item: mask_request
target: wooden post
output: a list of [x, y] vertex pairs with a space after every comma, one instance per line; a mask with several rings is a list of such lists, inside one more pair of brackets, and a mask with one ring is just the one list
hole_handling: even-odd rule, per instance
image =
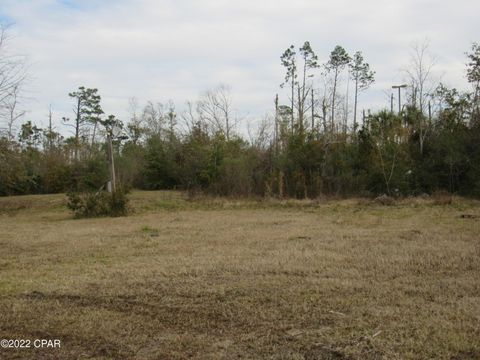
[[116, 180], [115, 175], [114, 158], [112, 142], [112, 137], [110, 133], [107, 138], [107, 143], [108, 141], [107, 148], [109, 164], [110, 176], [111, 176], [108, 188], [108, 191], [111, 192], [115, 193], [116, 191]]

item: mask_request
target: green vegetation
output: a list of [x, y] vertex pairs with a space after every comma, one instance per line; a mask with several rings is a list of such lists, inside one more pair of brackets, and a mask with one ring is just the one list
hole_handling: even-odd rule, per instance
[[124, 216], [128, 214], [128, 200], [126, 192], [121, 189], [119, 189], [111, 193], [105, 191], [80, 193], [76, 192], [68, 193], [67, 196], [68, 198], [67, 207], [74, 212], [75, 216], [79, 218], [83, 217], [120, 216]]
[[[168, 189], [182, 189], [194, 194], [201, 192], [221, 196], [315, 198], [322, 196], [373, 196], [384, 194], [391, 196], [405, 196], [442, 191], [476, 197], [480, 196], [480, 173], [479, 48], [475, 43], [468, 55], [467, 78], [472, 85], [472, 92], [461, 93], [440, 84], [426, 95], [426, 77], [416, 78], [415, 73], [427, 70], [420, 65], [409, 72], [411, 83], [404, 106], [399, 113], [387, 110], [363, 116], [361, 123], [357, 121], [358, 95], [373, 83], [375, 74], [359, 51], [351, 58], [343, 47], [336, 46], [326, 64], [322, 66], [308, 41], [297, 52], [292, 45], [280, 58], [286, 69], [285, 83], [292, 95], [290, 106], [279, 104], [277, 97], [273, 128], [269, 133], [267, 124], [261, 125], [258, 134], [247, 141], [234, 130], [238, 119], [232, 108], [229, 88], [224, 86], [207, 92], [180, 117], [186, 130], [180, 131], [179, 120], [173, 104], [162, 105], [149, 102], [140, 114], [137, 105], [133, 102], [131, 119], [125, 126], [112, 115], [104, 119], [98, 90], [82, 87], [69, 94], [75, 102], [75, 120], [64, 119], [64, 123], [73, 127], [75, 136], [66, 139], [50, 128], [42, 129], [29, 122], [22, 125], [17, 141], [10, 136], [0, 137], [0, 195], [88, 191], [96, 193], [110, 178], [107, 159], [108, 136], [112, 137], [112, 148], [118, 180], [123, 186], [149, 190]], [[355, 87], [353, 126], [348, 121], [348, 112], [338, 113], [338, 78], [348, 67]], [[315, 95], [318, 91], [309, 80], [321, 66], [331, 78], [332, 92], [321, 97]], [[80, 203], [78, 196], [70, 202], [76, 213], [105, 213], [105, 209], [90, 203], [97, 197], [89, 195]], [[115, 128], [124, 130], [113, 138], [110, 132]], [[424, 56], [424, 49], [417, 50], [420, 58]]]

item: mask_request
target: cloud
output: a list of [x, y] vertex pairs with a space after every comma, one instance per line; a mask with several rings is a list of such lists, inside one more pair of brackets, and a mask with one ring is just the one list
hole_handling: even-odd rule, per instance
[[278, 87], [284, 77], [278, 56], [291, 44], [300, 45], [308, 39], [323, 63], [336, 44], [341, 44], [351, 52], [362, 50], [367, 60], [377, 72], [377, 82], [368, 93], [362, 95], [360, 107], [375, 108], [389, 105], [383, 92], [402, 79], [400, 68], [409, 62], [409, 47], [415, 40], [430, 39], [432, 52], [438, 54], [438, 71], [451, 86], [464, 87], [464, 55], [477, 35], [476, 15], [480, 7], [479, 3], [468, 0], [459, 0], [453, 3], [423, 0], [413, 1], [370, 0], [364, 1], [338, 0], [334, 2], [319, 0], [262, 0], [229, 1], [225, 0], [120, 0], [116, 1], [46, 0], [25, 1], [3, 0], [0, 6], [1, 18], [15, 21], [13, 49], [29, 56], [33, 80], [29, 85], [29, 101], [24, 104], [30, 111], [27, 117], [36, 122], [45, 122], [48, 105], [52, 103], [57, 119], [71, 115], [71, 102], [67, 94], [79, 86], [98, 87], [105, 111], [126, 118], [129, 97], [135, 96], [142, 102], [147, 100], [164, 101], [172, 99], [180, 109], [185, 100], [194, 100], [201, 91], [224, 82], [232, 87], [237, 109], [258, 118], [273, 107], [273, 98], [278, 91], [284, 102], [288, 96]]

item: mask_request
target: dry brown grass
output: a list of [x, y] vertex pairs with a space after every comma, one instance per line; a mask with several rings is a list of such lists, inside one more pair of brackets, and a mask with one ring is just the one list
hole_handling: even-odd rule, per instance
[[446, 206], [435, 205], [433, 200], [405, 200], [388, 207], [357, 199], [322, 203], [317, 201], [258, 201], [211, 199], [189, 200], [177, 192], [135, 192], [132, 203], [137, 212], [131, 217], [75, 220], [63, 207], [64, 195], [0, 198], [0, 338], [61, 339], [62, 349], [24, 350], [0, 349], [0, 359], [356, 359], [480, 359], [480, 232], [478, 203], [459, 199]]

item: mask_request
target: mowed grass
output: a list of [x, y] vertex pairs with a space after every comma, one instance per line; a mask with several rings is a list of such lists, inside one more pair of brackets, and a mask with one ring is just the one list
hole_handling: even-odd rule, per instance
[[440, 206], [429, 200], [405, 200], [394, 206], [380, 206], [364, 200], [318, 201], [234, 200], [202, 198], [191, 201], [178, 192], [135, 192], [131, 195], [134, 214], [126, 218], [74, 219], [65, 208], [65, 195], [32, 196], [0, 198], [0, 339], [61, 339], [61, 349], [0, 349], [0, 359], [365, 359], [480, 359], [480, 207], [478, 202], [462, 199]]

